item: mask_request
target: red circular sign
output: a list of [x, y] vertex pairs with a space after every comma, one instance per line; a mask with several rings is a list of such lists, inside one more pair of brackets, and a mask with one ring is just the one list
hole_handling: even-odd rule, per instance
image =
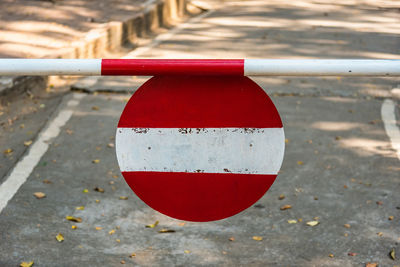
[[126, 181], [139, 198], [157, 211], [177, 219], [192, 221], [209, 221], [221, 219], [234, 215], [249, 207], [262, 197], [275, 180], [283, 159], [284, 147], [284, 134], [281, 119], [273, 103], [263, 89], [247, 77], [239, 76], [155, 76], [142, 85], [133, 95], [127, 104], [119, 121], [116, 137], [116, 149], [119, 166]]

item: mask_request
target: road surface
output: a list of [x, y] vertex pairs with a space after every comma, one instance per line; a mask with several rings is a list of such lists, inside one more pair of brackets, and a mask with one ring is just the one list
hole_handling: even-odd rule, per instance
[[[0, 266], [17, 266], [23, 261], [34, 261], [35, 266], [171, 266], [363, 266], [369, 262], [385, 266], [400, 266], [400, 260], [391, 251], [400, 255], [400, 170], [398, 144], [399, 101], [390, 92], [400, 84], [399, 78], [314, 78], [262, 77], [254, 78], [271, 97], [280, 112], [285, 129], [286, 143], [285, 159], [279, 176], [267, 194], [252, 207], [233, 217], [220, 221], [204, 223], [185, 222], [169, 218], [149, 208], [132, 193], [120, 174], [115, 155], [114, 138], [119, 117], [130, 95], [147, 78], [131, 77], [105, 77], [87, 79], [74, 87], [79, 89], [55, 98], [44, 98], [33, 104], [45, 110], [31, 118], [22, 119], [15, 126], [5, 125], [2, 137], [4, 149], [11, 145], [14, 152], [3, 154], [0, 193]], [[129, 53], [124, 57], [164, 58], [399, 58], [400, 30], [397, 9], [386, 6], [380, 9], [368, 2], [356, 7], [339, 1], [335, 5], [327, 2], [296, 1], [286, 4], [276, 1], [229, 2], [157, 38], [151, 43]], [[28, 147], [23, 145], [28, 131], [20, 123], [31, 127], [30, 131], [40, 133]], [[81, 222], [68, 221], [65, 216], [81, 217]], [[46, 197], [38, 199], [33, 195], [41, 191]], [[55, 239], [59, 233], [65, 238], [61, 243]], [[169, 229], [175, 232], [160, 233], [160, 229]]]

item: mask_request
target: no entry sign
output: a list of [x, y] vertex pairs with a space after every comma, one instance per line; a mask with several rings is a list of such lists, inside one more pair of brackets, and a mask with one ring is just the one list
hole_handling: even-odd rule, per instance
[[149, 80], [136, 91], [127, 104], [119, 121], [116, 137], [116, 149], [119, 166], [126, 181], [139, 198], [156, 210], [174, 218], [191, 221], [208, 221], [222, 219], [236, 214], [249, 207], [265, 194], [274, 181], [282, 163], [284, 151], [284, 133], [280, 117], [273, 103], [264, 91], [249, 78], [241, 76], [155, 76]]

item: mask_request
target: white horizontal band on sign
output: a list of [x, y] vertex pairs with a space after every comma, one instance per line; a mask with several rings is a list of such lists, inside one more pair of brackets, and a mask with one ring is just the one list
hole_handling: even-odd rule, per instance
[[400, 76], [400, 60], [372, 60], [350, 59], [308, 59], [304, 60], [278, 59], [245, 59], [244, 64], [244, 75], [247, 76]]
[[17, 75], [101, 75], [101, 59], [2, 59], [0, 62], [0, 75], [10, 75], [8, 76]]
[[121, 171], [125, 172], [134, 171], [177, 172], [231, 173], [252, 174], [277, 174], [282, 163], [284, 152], [284, 133], [283, 128], [118, 128], [116, 136], [116, 148], [118, 161]]

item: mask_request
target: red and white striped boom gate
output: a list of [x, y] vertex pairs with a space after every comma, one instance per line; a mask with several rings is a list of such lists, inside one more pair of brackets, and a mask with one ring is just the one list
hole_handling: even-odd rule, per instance
[[252, 76], [400, 76], [400, 60], [351, 59], [306, 59], [302, 60], [288, 59], [0, 59], [0, 75], [77, 75], [88, 76], [111, 75], [115, 76], [124, 75], [142, 75], [146, 76], [165, 75], [229, 75]]
[[266, 92], [247, 76], [400, 76], [400, 60], [318, 59], [301, 60], [265, 59], [0, 59], [0, 75], [137, 75], [154, 76], [137, 89], [128, 102], [120, 118], [116, 134], [116, 153], [121, 172], [127, 183], [140, 199], [159, 212], [177, 219], [200, 222], [223, 219], [234, 215], [251, 206], [265, 194], [276, 179], [284, 157], [285, 139], [282, 121], [276, 108]]

